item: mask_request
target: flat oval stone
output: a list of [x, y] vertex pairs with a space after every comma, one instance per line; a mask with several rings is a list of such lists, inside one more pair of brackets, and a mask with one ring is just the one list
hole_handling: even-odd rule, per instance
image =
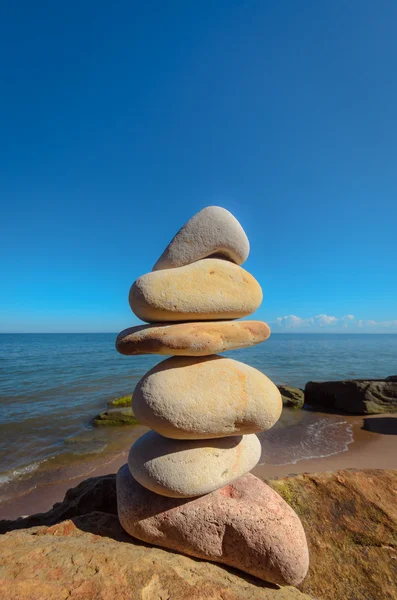
[[243, 317], [253, 313], [260, 305], [262, 301], [262, 291], [260, 285], [252, 275], [237, 265], [221, 259], [209, 259], [201, 260], [189, 265], [173, 269], [169, 269], [152, 272], [139, 277], [131, 287], [129, 298], [130, 307], [137, 317], [146, 322], [162, 322], [231, 319]]
[[207, 439], [256, 433], [271, 428], [278, 420], [282, 411], [282, 399], [278, 388], [261, 372], [247, 365], [232, 359], [218, 356], [202, 357], [175, 357], [167, 359], [154, 367], [138, 382], [133, 395], [133, 411], [140, 424], [147, 426], [163, 436], [175, 439]]
[[158, 494], [174, 498], [183, 498], [197, 496], [208, 493], [231, 482], [253, 469], [259, 461], [261, 453], [261, 445], [256, 435], [237, 436], [210, 440], [175, 440], [166, 438], [151, 430], [142, 436], [132, 445], [128, 459], [129, 469], [134, 478], [143, 486]]
[[[117, 473], [117, 499], [119, 520], [123, 528], [132, 536], [145, 542], [190, 555], [197, 558], [225, 564], [278, 585], [299, 585], [306, 576], [309, 564], [309, 556], [305, 533], [297, 514], [276, 492], [252, 474], [248, 474], [232, 483], [209, 494], [193, 499], [174, 499], [158, 495], [144, 488], [133, 477], [125, 464]], [[283, 591], [274, 589], [275, 598]]]
[[203, 209], [195, 215], [179, 230], [154, 266], [152, 271], [183, 266], [212, 255], [219, 255], [237, 264], [243, 264], [248, 257], [250, 248], [248, 239], [242, 227], [236, 218], [226, 209], [216, 206], [210, 206]]
[[168, 356], [172, 355], [181, 356], [207, 356], [230, 350], [256, 345], [266, 340], [270, 335], [270, 327], [262, 321], [217, 321], [168, 324], [157, 324], [132, 327], [124, 330], [116, 338], [116, 348], [118, 352], [124, 355], [157, 354]]

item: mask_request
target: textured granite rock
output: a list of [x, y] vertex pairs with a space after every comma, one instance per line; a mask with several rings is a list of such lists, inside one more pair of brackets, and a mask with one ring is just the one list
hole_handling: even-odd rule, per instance
[[268, 429], [274, 425], [280, 417], [282, 409], [281, 395], [276, 386], [263, 373], [241, 362], [219, 356], [201, 357], [173, 357], [162, 362], [149, 371], [138, 383], [134, 392], [133, 409], [138, 421], [164, 436], [177, 439], [202, 439], [254, 433]]
[[224, 260], [213, 258], [207, 258], [186, 266], [152, 272], [139, 277], [132, 285], [129, 296], [130, 307], [136, 316], [145, 322], [161, 322], [234, 319], [249, 315], [259, 307], [262, 301], [262, 291], [260, 286], [253, 276], [239, 266]]
[[156, 354], [165, 355], [198, 356], [206, 356], [229, 350], [256, 345], [266, 340], [270, 335], [270, 329], [267, 324], [261, 321], [243, 320], [245, 321], [217, 321], [146, 325], [133, 327], [126, 329], [119, 334], [116, 341], [116, 348], [122, 355]]
[[397, 412], [397, 381], [389, 380], [348, 380], [344, 381], [316, 382], [308, 382], [305, 387], [305, 402], [312, 407], [330, 408], [337, 411], [356, 414], [369, 414], [390, 413]]
[[138, 439], [132, 446], [128, 458], [128, 465], [133, 476], [141, 485], [158, 494], [174, 498], [181, 498], [192, 497], [208, 493], [231, 482], [245, 474], [255, 467], [261, 457], [261, 445], [255, 434], [206, 440], [177, 440], [165, 438], [153, 431], [149, 431]]
[[222, 563], [236, 567], [250, 574], [270, 582], [282, 585], [298, 585], [307, 574], [309, 559], [306, 538], [299, 518], [283, 499], [262, 481], [250, 474], [210, 494], [188, 501], [161, 497], [147, 490], [134, 480], [125, 464], [119, 471], [117, 478], [118, 511], [121, 524], [127, 532], [138, 539], [197, 557]]
[[238, 264], [244, 263], [248, 256], [250, 247], [248, 239], [242, 227], [235, 217], [226, 209], [216, 206], [210, 206], [203, 209], [195, 215], [179, 230], [154, 266], [153, 270], [165, 269], [183, 266], [214, 254], [221, 256]]

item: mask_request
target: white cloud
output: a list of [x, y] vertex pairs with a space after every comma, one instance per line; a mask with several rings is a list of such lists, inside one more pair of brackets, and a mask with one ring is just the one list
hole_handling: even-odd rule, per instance
[[276, 323], [280, 325], [281, 327], [290, 328], [294, 328], [304, 326], [305, 321], [302, 319], [294, 315], [288, 315], [290, 316], [283, 317], [279, 317], [276, 319]]
[[279, 331], [294, 332], [303, 332], [307, 331], [318, 332], [324, 331], [333, 332], [341, 331], [374, 332], [397, 332], [397, 320], [385, 321], [381, 321], [357, 319], [351, 314], [339, 317], [324, 314], [320, 314], [312, 317], [304, 318], [293, 315], [278, 317], [271, 324], [273, 332]]
[[337, 320], [336, 317], [323, 314], [317, 316], [313, 318], [315, 323], [316, 323], [321, 326], [326, 325], [330, 325], [332, 324]]

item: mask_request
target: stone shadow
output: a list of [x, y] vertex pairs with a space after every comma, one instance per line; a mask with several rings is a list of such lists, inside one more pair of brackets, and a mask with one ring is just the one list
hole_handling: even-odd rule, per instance
[[[0, 520], [0, 534], [22, 529], [27, 529], [40, 526], [52, 527], [68, 520], [72, 521], [79, 530], [96, 535], [106, 537], [118, 542], [141, 546], [150, 549], [154, 547], [127, 534], [120, 524], [117, 513], [116, 480], [116, 474], [94, 477], [82, 482], [74, 488], [68, 490], [63, 501], [54, 505], [49, 511], [13, 520]], [[260, 588], [278, 590], [282, 593], [282, 587], [263, 581], [236, 569], [219, 563], [214, 563], [220, 568]], [[172, 554], [180, 554], [197, 563], [212, 562], [182, 554], [176, 551], [160, 547], [162, 551]], [[169, 499], [178, 502], [188, 502], [190, 499]]]

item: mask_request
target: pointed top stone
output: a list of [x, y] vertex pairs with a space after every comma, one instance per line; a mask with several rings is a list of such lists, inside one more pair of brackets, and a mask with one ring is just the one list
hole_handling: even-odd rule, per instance
[[242, 227], [236, 218], [226, 209], [216, 206], [208, 206], [196, 214], [178, 231], [154, 266], [153, 271], [183, 266], [213, 255], [224, 258], [239, 265], [243, 264], [248, 257], [250, 248], [248, 239]]

